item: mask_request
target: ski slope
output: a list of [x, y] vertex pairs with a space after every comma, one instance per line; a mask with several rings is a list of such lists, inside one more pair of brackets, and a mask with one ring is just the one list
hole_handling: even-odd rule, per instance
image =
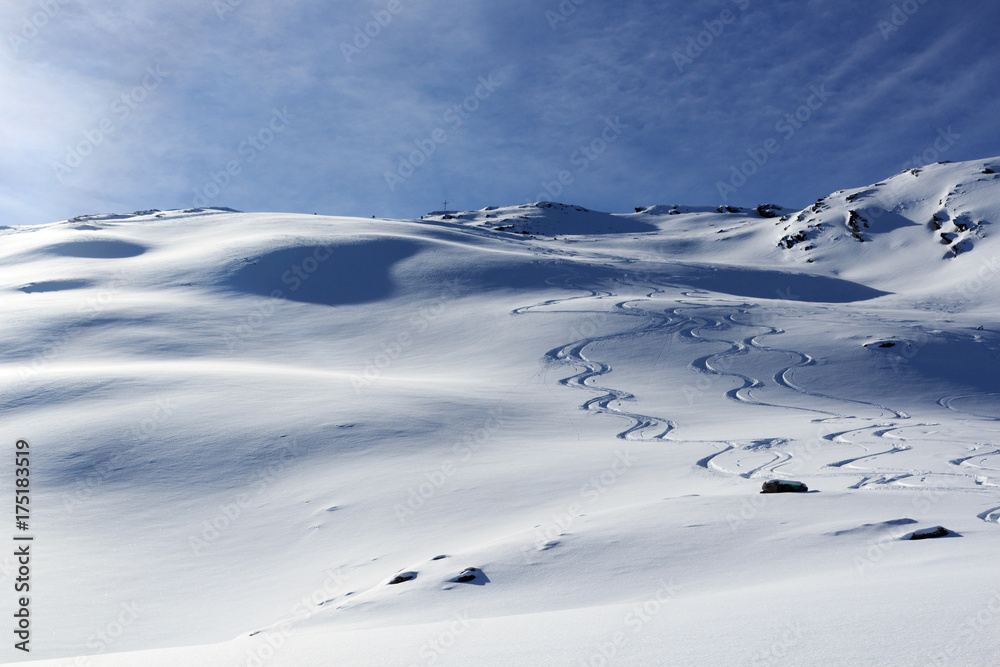
[[[386, 220], [199, 209], [81, 217], [53, 224], [0, 230], [1, 407], [4, 441], [28, 440], [32, 449], [32, 635], [30, 656], [5, 645], [2, 660], [45, 665], [382, 665], [995, 664], [1000, 651], [1000, 436], [999, 181], [999, 159], [930, 166], [827, 197], [805, 210], [650, 206], [616, 215], [550, 202]], [[13, 614], [15, 559], [0, 557], [3, 614]], [[760, 495], [761, 483], [774, 477], [806, 482], [809, 494]], [[903, 537], [940, 524], [952, 532], [946, 539], [908, 541]]]

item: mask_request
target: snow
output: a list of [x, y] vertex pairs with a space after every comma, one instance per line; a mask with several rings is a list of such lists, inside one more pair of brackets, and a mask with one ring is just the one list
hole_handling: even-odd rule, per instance
[[[1000, 504], [997, 247], [992, 231], [1000, 213], [995, 160], [937, 165], [827, 197], [817, 211], [734, 209], [661, 205], [615, 215], [552, 202], [384, 220], [197, 209], [94, 216], [0, 232], [0, 303], [5, 314], [0, 402], [7, 441], [31, 441], [33, 482], [32, 665], [214, 665], [993, 664], [1000, 648], [1000, 583], [996, 575]], [[759, 494], [769, 478], [804, 482], [808, 493]], [[935, 215], [966, 246], [956, 255], [930, 223]], [[941, 525], [948, 539], [907, 540], [905, 536]], [[780, 240], [801, 230], [809, 239], [788, 249]], [[870, 222], [852, 237], [851, 209]], [[13, 558], [0, 560], [9, 592]], [[4, 660], [26, 658], [7, 645]]]

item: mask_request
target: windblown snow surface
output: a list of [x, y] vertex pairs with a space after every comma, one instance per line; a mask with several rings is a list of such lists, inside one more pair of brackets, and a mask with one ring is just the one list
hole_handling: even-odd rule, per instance
[[[2, 658], [46, 665], [246, 666], [361, 665], [996, 665], [1000, 651], [1000, 241], [999, 158], [910, 170], [868, 187], [838, 192], [801, 211], [654, 206], [616, 215], [548, 202], [394, 220], [196, 210], [97, 216], [0, 231], [0, 408], [4, 443], [26, 439], [32, 448], [32, 652], [14, 651], [9, 627]], [[14, 561], [5, 548], [1, 605], [12, 628]], [[761, 483], [772, 478], [805, 481], [811, 492], [761, 496]], [[947, 538], [910, 541], [908, 534], [941, 524]]]

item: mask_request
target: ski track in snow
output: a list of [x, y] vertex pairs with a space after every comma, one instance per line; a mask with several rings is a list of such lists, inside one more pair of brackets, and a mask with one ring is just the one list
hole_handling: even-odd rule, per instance
[[[675, 336], [689, 341], [728, 344], [728, 349], [697, 357], [689, 365], [705, 375], [734, 378], [741, 386], [724, 391], [725, 399], [738, 403], [815, 414], [814, 424], [829, 424], [863, 421], [871, 423], [821, 436], [824, 441], [858, 446], [866, 453], [825, 464], [820, 475], [862, 477], [851, 489], [883, 490], [915, 487], [901, 482], [930, 475], [974, 479], [977, 486], [993, 486], [974, 474], [935, 472], [886, 466], [886, 458], [912, 449], [900, 432], [906, 428], [937, 426], [925, 423], [907, 423], [911, 415], [888, 406], [863, 400], [834, 396], [803, 387], [793, 379], [797, 370], [817, 364], [808, 353], [764, 344], [764, 340], [784, 334], [781, 328], [743, 322], [755, 306], [749, 303], [697, 302], [691, 299], [705, 299], [700, 292], [683, 292], [677, 306], [656, 310], [641, 306], [668, 286], [655, 283], [644, 299], [630, 298], [616, 302], [611, 310], [561, 310], [557, 307], [575, 301], [622, 298], [616, 293], [579, 286], [577, 281], [586, 277], [584, 272], [567, 266], [567, 272], [548, 282], [554, 286], [583, 294], [544, 301], [512, 310], [513, 316], [540, 313], [610, 314], [642, 319], [645, 323], [623, 332], [581, 338], [557, 346], [543, 355], [545, 363], [570, 365], [579, 371], [558, 381], [560, 385], [598, 394], [582, 403], [579, 409], [628, 420], [629, 426], [615, 436], [619, 439], [646, 442], [696, 442], [672, 437], [679, 424], [675, 417], [649, 415], [627, 410], [623, 405], [637, 399], [635, 393], [597, 383], [614, 370], [611, 364], [588, 356], [588, 349], [595, 344], [625, 341], [644, 335]], [[719, 450], [693, 463], [698, 467], [723, 475], [744, 478], [771, 477], [794, 460], [794, 453], [780, 449], [790, 441], [783, 438], [766, 438], [747, 442], [721, 441], [697, 441], [718, 446]], [[762, 400], [759, 395], [770, 386], [756, 376], [734, 370], [736, 363], [769, 354], [783, 356], [788, 360], [769, 375], [772, 386], [831, 404], [826, 410]], [[742, 471], [731, 470], [717, 460], [725, 456], [767, 451], [771, 459]], [[896, 440], [888, 449], [872, 452], [869, 447], [846, 436], [855, 436], [863, 440]], [[977, 454], [949, 463], [977, 467], [969, 461], [999, 454], [1000, 447], [990, 452]], [[983, 521], [1000, 524], [1000, 506], [977, 515]], [[970, 395], [943, 397], [938, 403], [955, 412], [968, 415], [951, 404]], [[757, 329], [747, 336], [734, 336], [738, 328]], [[939, 490], [968, 492], [976, 490], [947, 486]], [[732, 311], [720, 315], [719, 311], [728, 308]]]
[[[949, 463], [956, 466], [968, 466], [980, 469], [985, 469], [988, 467], [983, 465], [988, 457], [995, 456], [1000, 453], [1000, 448], [993, 445], [978, 445], [981, 446], [993, 447], [991, 452], [979, 453], [951, 460]], [[999, 467], [989, 468], [993, 470], [1000, 470], [1000, 461], [997, 461]], [[979, 465], [971, 461], [979, 459]]]
[[981, 414], [977, 412], [972, 412], [956, 407], [956, 403], [964, 399], [975, 398], [982, 398], [988, 396], [996, 398], [1000, 397], [1000, 394], [965, 394], [954, 396], [946, 396], [939, 399], [938, 404], [954, 412], [964, 415], [974, 416], [983, 419], [994, 421], [1000, 421], [1000, 416], [988, 415]]
[[[744, 304], [721, 319], [705, 313], [708, 317], [684, 312], [691, 309], [714, 310], [718, 305], [691, 304], [665, 309], [662, 313], [638, 307], [639, 300], [628, 299], [615, 304], [613, 313], [645, 318], [649, 321], [646, 325], [624, 332], [580, 339], [562, 345], [547, 352], [543, 357], [550, 362], [566, 363], [585, 369], [578, 373], [560, 380], [561, 385], [604, 393], [585, 402], [581, 409], [625, 417], [632, 421], [631, 426], [616, 436], [621, 439], [646, 440], [664, 440], [677, 424], [672, 418], [637, 414], [623, 410], [620, 403], [636, 399], [631, 392], [596, 385], [594, 379], [610, 373], [613, 369], [609, 364], [589, 358], [585, 350], [594, 343], [624, 340], [646, 334], [675, 335], [689, 340], [729, 344], [729, 349], [695, 358], [690, 365], [704, 374], [736, 378], [742, 386], [724, 392], [727, 399], [740, 403], [815, 413], [838, 419], [855, 419], [859, 416], [769, 402], [754, 397], [753, 390], [766, 387], [764, 382], [752, 376], [722, 369], [724, 364], [755, 352], [785, 354], [794, 362], [776, 371], [772, 377], [777, 386], [815, 398], [870, 407], [878, 411], [877, 419], [887, 417], [886, 413], [897, 419], [909, 419], [906, 414], [878, 404], [830, 396], [802, 388], [789, 380], [792, 370], [816, 363], [809, 355], [792, 350], [766, 346], [758, 339], [783, 333], [781, 329], [740, 323], [736, 318], [749, 313], [750, 304]], [[585, 289], [589, 294], [550, 300], [516, 309], [511, 313], [519, 315], [581, 299], [616, 297], [614, 293], [589, 290], [572, 284], [572, 279], [585, 276], [582, 271], [571, 270], [560, 287], [573, 290]], [[705, 335], [710, 331], [729, 331], [735, 327], [753, 327], [765, 330], [737, 340]], [[589, 312], [604, 315], [606, 311], [566, 311], [549, 310], [545, 312]], [[644, 432], [666, 427], [654, 436], [642, 436]]]
[[996, 523], [1000, 524], [1000, 505], [977, 515], [978, 518], [989, 523]]

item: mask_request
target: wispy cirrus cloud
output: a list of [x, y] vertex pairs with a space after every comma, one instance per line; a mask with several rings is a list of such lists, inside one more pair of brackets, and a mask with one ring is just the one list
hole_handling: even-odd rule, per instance
[[[624, 128], [614, 142], [577, 172], [560, 197], [596, 209], [619, 210], [656, 202], [720, 203], [716, 183], [742, 154], [775, 134], [775, 124], [805, 103], [813, 85], [824, 85], [834, 94], [733, 199], [745, 205], [767, 200], [798, 206], [832, 190], [876, 180], [894, 172], [942, 124], [962, 129], [951, 160], [1000, 153], [1000, 131], [987, 113], [1000, 93], [980, 84], [996, 77], [998, 48], [992, 34], [1000, 9], [972, 2], [926, 3], [886, 39], [878, 22], [894, 12], [891, 0], [842, 3], [730, 0], [691, 4], [672, 0], [574, 3], [576, 10], [554, 25], [545, 12], [560, 11], [559, 2], [470, 3], [453, 0], [350, 0], [332, 5], [314, 0], [282, 6], [245, 0], [222, 12], [209, 0], [154, 3], [129, 0], [58, 4], [59, 9], [30, 39], [12, 40], [41, 5], [37, 1], [0, 7], [6, 42], [0, 50], [0, 87], [7, 93], [1, 111], [0, 224], [35, 224], [86, 212], [191, 206], [198, 187], [239, 155], [239, 148], [278, 108], [293, 114], [286, 132], [242, 168], [213, 203], [241, 209], [415, 217], [448, 199], [467, 208], [529, 200], [597, 136], [608, 117]], [[384, 175], [438, 127], [448, 131], [447, 138], [403, 184], [389, 189]], [[480, 77], [494, 75], [504, 83], [453, 128], [441, 119], [475, 92]], [[107, 121], [112, 129], [68, 175], [54, 168]], [[165, 74], [156, 88], [131, 96], [152, 66]], [[704, 45], [692, 61], [678, 68], [677, 57], [693, 42]], [[113, 106], [125, 96], [129, 114]]]

